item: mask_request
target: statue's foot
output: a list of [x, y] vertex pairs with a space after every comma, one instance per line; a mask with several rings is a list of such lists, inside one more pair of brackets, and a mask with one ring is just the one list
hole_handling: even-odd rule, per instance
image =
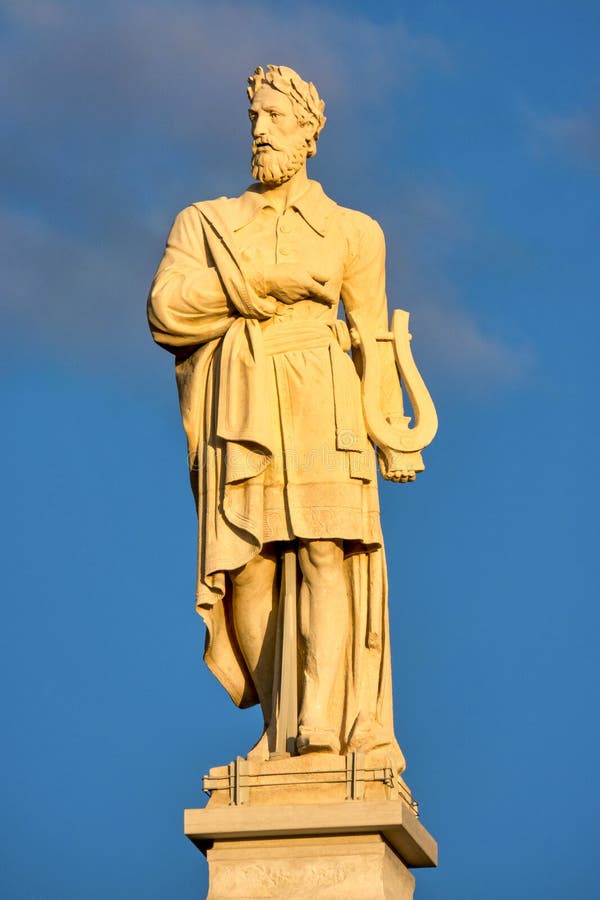
[[324, 728], [316, 728], [300, 725], [299, 732], [296, 742], [297, 751], [301, 755], [314, 752], [339, 754], [340, 748], [340, 742], [333, 730]]
[[246, 756], [246, 760], [263, 761], [267, 761], [269, 757], [268, 734], [266, 728], [258, 742], [249, 750]]
[[373, 718], [365, 718], [356, 721], [348, 740], [347, 750], [363, 753], [368, 756], [370, 765], [384, 765], [390, 760], [398, 773], [405, 771], [406, 765], [404, 756], [393, 734], [386, 730]]

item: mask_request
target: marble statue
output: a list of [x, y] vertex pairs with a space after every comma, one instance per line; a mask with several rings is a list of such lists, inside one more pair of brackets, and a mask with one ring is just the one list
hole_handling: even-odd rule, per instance
[[[188, 441], [190, 474], [199, 520], [197, 609], [207, 625], [205, 661], [239, 707], [261, 704], [265, 731], [247, 758], [264, 760], [281, 755], [380, 753], [401, 773], [404, 761], [393, 727], [387, 578], [378, 502], [377, 469], [392, 482], [410, 482], [423, 467], [420, 451], [436, 433], [435, 410], [410, 354], [407, 313], [396, 311], [390, 332], [385, 287], [385, 243], [381, 228], [369, 215], [339, 206], [307, 174], [307, 159], [314, 156], [325, 121], [324, 104], [313, 85], [285, 66], [268, 66], [249, 77], [252, 185], [240, 196], [192, 203], [176, 217], [149, 295], [148, 316], [154, 340], [174, 355], [182, 418]], [[402, 385], [410, 398], [415, 422], [412, 428], [404, 411]]]

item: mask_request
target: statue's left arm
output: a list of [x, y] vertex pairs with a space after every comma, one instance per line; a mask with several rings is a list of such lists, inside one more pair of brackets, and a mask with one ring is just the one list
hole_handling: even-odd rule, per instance
[[[342, 284], [341, 295], [345, 310], [351, 314], [355, 311], [364, 314], [373, 333], [382, 334], [389, 331], [389, 319], [385, 282], [385, 239], [382, 229], [376, 221], [363, 214], [357, 213], [359, 220], [358, 236], [354, 242], [350, 240], [350, 258], [346, 266]], [[384, 415], [391, 424], [405, 421], [402, 392], [395, 362], [393, 344], [388, 341], [377, 341], [381, 377], [379, 403]], [[413, 481], [415, 476], [414, 469], [404, 461], [402, 454], [379, 444], [378, 451], [381, 473], [387, 479], [397, 481]]]

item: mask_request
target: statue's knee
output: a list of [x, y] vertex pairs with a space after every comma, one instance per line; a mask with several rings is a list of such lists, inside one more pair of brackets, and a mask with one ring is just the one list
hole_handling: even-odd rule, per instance
[[274, 576], [274, 565], [271, 559], [256, 557], [243, 566], [230, 572], [230, 577], [235, 590], [240, 590], [262, 586], [267, 586], [272, 583]]
[[303, 576], [309, 583], [316, 582], [323, 584], [337, 584], [343, 575], [343, 553], [338, 543], [333, 541], [316, 540], [305, 542], [302, 547], [300, 558]]

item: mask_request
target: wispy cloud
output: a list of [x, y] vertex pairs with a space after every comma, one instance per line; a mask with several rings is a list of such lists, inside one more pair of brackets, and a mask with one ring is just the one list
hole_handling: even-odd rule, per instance
[[479, 265], [483, 255], [488, 256], [487, 271], [513, 269], [520, 247], [502, 245], [497, 236], [488, 234], [478, 205], [432, 182], [412, 181], [403, 187], [401, 196], [394, 198], [396, 209], [388, 208], [385, 217], [385, 229], [388, 236], [388, 262], [390, 307], [398, 306], [410, 310], [418, 358], [424, 360], [426, 369], [460, 384], [461, 390], [478, 393], [495, 385], [513, 386], [521, 383], [533, 367], [535, 359], [533, 349], [516, 336], [511, 342], [485, 325], [485, 284], [477, 307], [480, 311], [476, 317], [451, 276], [457, 256], [466, 259], [469, 268]]
[[[5, 0], [0, 7], [7, 27], [0, 57], [0, 94], [8, 137], [0, 151], [0, 182], [5, 200], [0, 219], [3, 235], [3, 306], [15, 328], [47, 339], [61, 352], [73, 354], [96, 347], [142, 348], [148, 340], [142, 323], [144, 298], [171, 217], [181, 206], [193, 200], [242, 190], [248, 180], [245, 79], [256, 64], [289, 63], [317, 84], [327, 102], [329, 121], [317, 163], [317, 174], [343, 203], [344, 185], [359, 173], [369, 192], [370, 213], [385, 219], [390, 202], [385, 175], [361, 162], [384, 147], [399, 100], [422, 72], [445, 72], [452, 64], [451, 53], [437, 37], [409, 30], [401, 19], [382, 25], [311, 4], [298, 4], [292, 13], [270, 3], [221, 2], [213, 5], [134, 0], [126, 5], [110, 0], [91, 10], [71, 0]], [[508, 379], [518, 366], [511, 350], [485, 336], [456, 301], [448, 321], [448, 297], [426, 285], [422, 322], [435, 341], [436, 327], [454, 335], [435, 356], [440, 366], [450, 372], [474, 371]], [[459, 239], [465, 227], [452, 203], [431, 186], [413, 188], [412, 267], [431, 251], [434, 234], [441, 259], [445, 244]]]
[[559, 152], [576, 162], [590, 165], [595, 168], [600, 167], [600, 109], [580, 110], [565, 114], [542, 113], [525, 106], [524, 111], [529, 126], [532, 145], [537, 153]]
[[487, 332], [454, 301], [447, 296], [441, 304], [439, 295], [433, 299], [424, 296], [418, 306], [419, 343], [427, 348], [427, 358], [436, 360], [440, 370], [453, 373], [454, 377], [475, 392], [489, 389], [490, 383], [499, 382], [505, 385], [517, 385], [531, 369], [534, 363], [533, 347], [525, 345], [514, 346]]
[[267, 3], [240, 3], [201, 4], [109, 0], [93, 9], [70, 0], [4, 0], [5, 36], [0, 55], [0, 93], [8, 139], [3, 144], [0, 173], [8, 202], [61, 212], [61, 226], [79, 231], [82, 215], [93, 222], [96, 230], [111, 222], [111, 209], [127, 205], [128, 215], [167, 209], [188, 193], [192, 182], [201, 197], [242, 188], [248, 178], [245, 80], [257, 63], [286, 62], [316, 82], [327, 100], [331, 131], [336, 128], [341, 147], [351, 136], [358, 158], [372, 140], [371, 122], [420, 69], [447, 65], [448, 53], [438, 38], [412, 34], [400, 20], [386, 27], [309, 4], [298, 4], [292, 14]]
[[[3, 52], [2, 70], [13, 77], [4, 82], [4, 99], [15, 111], [23, 97], [34, 103], [37, 112], [44, 108], [77, 110], [88, 122], [109, 118], [112, 124], [150, 122], [172, 138], [202, 138], [204, 145], [215, 123], [221, 130], [231, 119], [231, 101], [223, 106], [223, 99], [239, 95], [242, 106], [244, 80], [256, 64], [285, 61], [315, 81], [328, 100], [356, 110], [356, 101], [368, 98], [371, 105], [384, 106], [391, 91], [406, 86], [421, 68], [449, 64], [445, 45], [435, 37], [412, 34], [400, 20], [384, 26], [355, 16], [350, 17], [313, 4], [298, 4], [292, 13], [265, 3], [253, 3], [251, 12], [243, 1], [212, 4], [167, 3], [136, 0], [126, 4], [108, 0], [92, 14], [80, 4], [69, 0], [28, 0], [24, 3], [4, 0], [5, 14], [13, 25], [13, 37]], [[19, 52], [26, 42], [32, 52], [23, 55]]]
[[0, 306], [2, 317], [2, 338], [13, 348], [26, 349], [43, 347], [64, 359], [80, 363], [87, 360], [93, 367], [100, 356], [104, 366], [116, 363], [122, 367], [150, 349], [151, 341], [145, 325], [144, 300], [151, 272], [160, 252], [160, 243], [142, 222], [135, 223], [134, 234], [107, 235], [103, 241], [91, 241], [85, 236], [64, 233], [31, 215], [0, 208], [0, 269], [3, 273]]

